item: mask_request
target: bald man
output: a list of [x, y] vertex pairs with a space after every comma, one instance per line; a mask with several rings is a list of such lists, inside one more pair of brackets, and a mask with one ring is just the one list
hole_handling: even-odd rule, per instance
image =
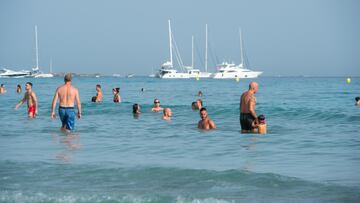
[[169, 120], [167, 121], [171, 120], [172, 114], [172, 112], [170, 108], [164, 108], [163, 111], [163, 120]]
[[240, 132], [245, 133], [255, 132], [254, 131], [253, 123], [255, 120], [255, 124], [259, 124], [258, 119], [255, 111], [256, 101], [255, 93], [257, 92], [259, 88], [257, 83], [255, 82], [250, 82], [249, 86], [249, 90], [245, 92], [241, 95], [240, 102], [240, 123], [242, 131]]

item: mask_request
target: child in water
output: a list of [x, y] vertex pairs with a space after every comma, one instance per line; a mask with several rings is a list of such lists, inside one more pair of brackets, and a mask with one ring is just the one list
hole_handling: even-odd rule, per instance
[[265, 122], [265, 116], [263, 115], [259, 115], [258, 118], [259, 124], [255, 124], [255, 120], [253, 123], [253, 127], [258, 134], [267, 134], [267, 124]]

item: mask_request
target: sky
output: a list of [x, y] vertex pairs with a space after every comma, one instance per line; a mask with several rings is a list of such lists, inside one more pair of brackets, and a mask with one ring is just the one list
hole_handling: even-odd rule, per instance
[[158, 70], [162, 64], [169, 59], [168, 19], [171, 20], [173, 34], [183, 61], [185, 65], [191, 65], [191, 36], [195, 36], [195, 66], [204, 71], [205, 35], [205, 24], [208, 24], [209, 54], [208, 71], [216, 72], [216, 64], [226, 61], [240, 64], [239, 27], [242, 31], [244, 48], [250, 69], [264, 72], [263, 76], [360, 76], [360, 1], [354, 0], [227, 0], [220, 1], [192, 0], [102, 0], [64, 0], [60, 1], [48, 0], [0, 0], [0, 67], [7, 67], [17, 70], [35, 67], [35, 41], [34, 26], [38, 26], [39, 60], [41, 71], [49, 72], [50, 59], [53, 61], [53, 72], [62, 72], [116, 74], [126, 75], [132, 73], [139, 75], [148, 75]]

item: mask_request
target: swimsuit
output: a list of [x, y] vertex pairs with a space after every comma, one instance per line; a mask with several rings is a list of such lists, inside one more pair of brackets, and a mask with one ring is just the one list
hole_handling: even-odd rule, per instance
[[62, 122], [62, 127], [66, 127], [66, 129], [70, 130], [74, 130], [75, 120], [75, 114], [74, 107], [61, 107], [60, 105], [59, 110], [59, 115]]
[[31, 114], [35, 115], [36, 110], [35, 106], [29, 106], [28, 109], [28, 114], [33, 113]]
[[118, 95], [114, 95], [114, 97], [113, 102], [118, 103], [119, 103], [119, 99]]
[[244, 130], [252, 130], [253, 128], [252, 129], [252, 124], [255, 119], [253, 117], [250, 113], [240, 113], [240, 119], [241, 129]]

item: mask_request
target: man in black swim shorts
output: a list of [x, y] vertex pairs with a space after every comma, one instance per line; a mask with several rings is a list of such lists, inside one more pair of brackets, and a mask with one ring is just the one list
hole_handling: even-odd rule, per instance
[[254, 120], [256, 125], [257, 123], [258, 125], [258, 119], [255, 112], [256, 100], [255, 94], [258, 90], [259, 88], [257, 83], [252, 81], [249, 85], [249, 90], [245, 92], [241, 95], [240, 102], [240, 123], [242, 131], [240, 132], [245, 133], [249, 133], [254, 131], [253, 124]]

